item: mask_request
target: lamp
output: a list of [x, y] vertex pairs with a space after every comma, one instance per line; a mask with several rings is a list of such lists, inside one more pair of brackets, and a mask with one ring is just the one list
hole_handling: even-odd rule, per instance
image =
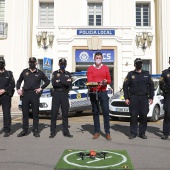
[[[45, 50], [49, 49], [47, 48], [50, 47], [52, 48], [54, 37], [55, 36], [51, 34], [51, 33], [47, 35], [47, 31], [42, 31], [41, 34], [36, 35], [37, 43], [37, 45]], [[49, 42], [48, 46], [47, 44], [47, 38]]]
[[145, 49], [149, 47], [150, 48], [153, 38], [153, 35], [152, 35], [147, 32], [143, 32], [141, 36], [141, 34], [136, 35], [136, 43], [137, 49], [139, 47], [143, 49], [143, 50], [147, 50]]

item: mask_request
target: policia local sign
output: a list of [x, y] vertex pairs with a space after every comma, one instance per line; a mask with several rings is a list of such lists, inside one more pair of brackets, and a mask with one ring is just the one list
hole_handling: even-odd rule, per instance
[[77, 30], [77, 35], [115, 35], [115, 30], [93, 30], [89, 29], [91, 30], [82, 29], [81, 30]]

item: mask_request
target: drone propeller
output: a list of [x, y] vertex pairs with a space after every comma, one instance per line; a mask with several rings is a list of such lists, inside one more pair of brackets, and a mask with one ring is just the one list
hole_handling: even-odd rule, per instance
[[106, 156], [106, 154], [109, 154], [106, 152], [101, 152], [101, 155], [102, 153], [104, 160]]
[[84, 160], [84, 158], [85, 154], [82, 152], [78, 153], [77, 155], [81, 157], [82, 160]]

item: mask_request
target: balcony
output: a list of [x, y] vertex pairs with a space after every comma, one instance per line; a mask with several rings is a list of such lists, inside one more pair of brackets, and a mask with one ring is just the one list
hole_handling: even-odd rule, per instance
[[6, 39], [7, 38], [8, 24], [9, 23], [1, 22], [0, 23], [0, 39]]

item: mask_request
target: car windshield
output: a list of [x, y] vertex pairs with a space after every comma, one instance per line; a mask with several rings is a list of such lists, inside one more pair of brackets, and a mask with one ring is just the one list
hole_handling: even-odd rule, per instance
[[46, 88], [48, 89], [53, 88], [51, 81], [50, 83]]

